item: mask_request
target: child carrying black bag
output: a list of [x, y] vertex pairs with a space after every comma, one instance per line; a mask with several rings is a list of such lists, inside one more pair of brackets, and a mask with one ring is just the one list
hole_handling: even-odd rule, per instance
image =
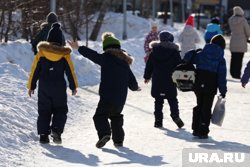
[[195, 79], [196, 69], [192, 62], [197, 54], [197, 52], [201, 51], [201, 49], [196, 49], [198, 50], [194, 50], [190, 53], [192, 53], [192, 56], [190, 60], [189, 61], [185, 61], [177, 66], [174, 71], [172, 75], [173, 82], [175, 83], [177, 88], [181, 91], [185, 92], [189, 91], [193, 91], [194, 87]]

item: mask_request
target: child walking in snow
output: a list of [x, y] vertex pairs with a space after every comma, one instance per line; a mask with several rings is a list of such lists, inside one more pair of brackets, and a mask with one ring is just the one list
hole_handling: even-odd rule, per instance
[[150, 42], [155, 41], [159, 40], [158, 39], [158, 34], [159, 34], [158, 30], [158, 26], [157, 23], [153, 22], [151, 24], [151, 30], [146, 37], [144, 43], [144, 47], [145, 55], [144, 59], [145, 63], [147, 62], [149, 55], [151, 51], [150, 45], [149, 47]]
[[184, 124], [179, 116], [179, 112], [177, 96], [177, 90], [172, 80], [172, 74], [177, 65], [181, 62], [181, 58], [179, 52], [179, 47], [173, 43], [174, 39], [173, 35], [166, 31], [162, 31], [159, 35], [160, 41], [156, 41], [151, 43], [152, 48], [152, 52], [150, 54], [145, 70], [144, 75], [145, 83], [148, 83], [152, 77], [152, 83], [151, 94], [155, 99], [155, 109], [154, 113], [155, 119], [154, 127], [162, 127], [163, 121], [163, 115], [162, 108], [163, 110], [164, 99], [167, 99], [170, 107], [170, 116], [180, 129]]
[[[79, 53], [81, 54], [95, 63], [101, 66], [101, 81], [100, 85], [99, 90], [100, 99], [95, 113], [93, 118], [94, 122], [98, 135], [99, 139], [96, 145], [97, 148], [101, 148], [109, 141], [112, 133], [112, 138], [115, 146], [123, 146], [124, 136], [125, 134], [123, 128], [123, 115], [121, 114], [126, 100], [128, 88], [134, 91], [140, 90], [137, 83], [136, 79], [131, 70], [130, 67], [133, 61], [132, 57], [125, 52], [121, 48], [120, 41], [115, 37], [113, 33], [105, 33], [102, 35], [103, 43], [103, 47], [104, 53], [100, 54], [93, 50], [84, 46], [79, 47], [77, 42], [69, 41], [70, 46], [73, 48], [78, 49]], [[111, 120], [110, 124], [108, 119]]]
[[197, 104], [193, 109], [193, 123], [192, 121], [193, 136], [197, 136], [201, 139], [205, 139], [208, 138], [209, 128], [211, 116], [211, 110], [213, 103], [214, 97], [217, 92], [218, 87], [221, 97], [225, 98], [227, 90], [226, 69], [226, 62], [224, 57], [225, 41], [222, 35], [215, 35], [211, 40], [211, 44], [206, 44], [202, 51], [198, 52], [197, 54], [195, 50], [190, 51], [185, 55], [184, 60], [187, 61], [191, 61], [193, 54], [197, 55], [192, 60], [192, 64], [196, 64], [196, 78], [195, 82], [194, 91], [196, 96]]
[[184, 56], [186, 52], [188, 52], [190, 50], [196, 49], [196, 44], [200, 42], [200, 39], [198, 34], [195, 28], [194, 27], [194, 18], [193, 16], [189, 16], [184, 27], [184, 28], [180, 34], [178, 40], [180, 42], [181, 46], [181, 58], [183, 59]]
[[78, 85], [75, 74], [73, 64], [70, 57], [71, 49], [64, 46], [64, 38], [62, 32], [60, 28], [60, 24], [54, 23], [50, 31], [47, 38], [47, 42], [43, 41], [38, 44], [38, 48], [39, 50], [34, 60], [31, 71], [28, 83], [28, 93], [30, 97], [33, 94], [36, 87], [37, 80], [39, 80], [38, 95], [38, 116], [37, 125], [38, 133], [40, 136], [40, 143], [49, 143], [49, 135], [52, 131], [53, 142], [60, 144], [62, 142], [61, 135], [63, 132], [67, 118], [68, 107], [67, 105], [66, 82], [64, 77], [64, 73], [66, 73], [69, 82], [69, 86], [72, 91], [72, 95], [76, 94], [76, 89]]
[[220, 26], [219, 19], [217, 18], [213, 18], [211, 21], [211, 23], [207, 24], [204, 36], [204, 38], [206, 42], [206, 43], [210, 43], [210, 41], [212, 38], [214, 36], [218, 34], [221, 34], [222, 36], [222, 31]]

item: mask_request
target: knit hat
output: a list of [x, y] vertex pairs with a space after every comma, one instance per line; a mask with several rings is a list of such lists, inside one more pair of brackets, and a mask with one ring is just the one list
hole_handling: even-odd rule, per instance
[[174, 40], [174, 36], [169, 32], [164, 30], [159, 33], [159, 37], [161, 42], [169, 42], [167, 41], [173, 42]]
[[185, 24], [190, 26], [194, 27], [194, 16], [190, 15], [186, 21]]
[[50, 12], [47, 16], [46, 18], [47, 22], [52, 24], [53, 23], [57, 22], [58, 21], [57, 16], [54, 12]]
[[58, 23], [54, 23], [48, 34], [47, 41], [49, 42], [53, 42], [59, 44], [61, 46], [63, 46], [64, 42], [63, 40], [64, 40], [63, 34], [61, 28], [60, 29], [60, 24]]
[[218, 17], [215, 17], [211, 19], [211, 23], [218, 24], [219, 26], [220, 22]]
[[219, 35], [216, 35], [211, 39], [211, 43], [215, 44], [219, 46], [223, 49], [225, 49], [226, 45], [226, 44], [225, 40], [222, 35], [218, 34]]
[[244, 13], [243, 9], [239, 6], [235, 6], [233, 9], [233, 14], [236, 15], [243, 16], [244, 14]]
[[103, 50], [105, 50], [109, 48], [116, 48], [120, 49], [121, 45], [120, 47], [120, 41], [116, 38], [112, 32], [106, 32], [102, 34], [103, 46]]

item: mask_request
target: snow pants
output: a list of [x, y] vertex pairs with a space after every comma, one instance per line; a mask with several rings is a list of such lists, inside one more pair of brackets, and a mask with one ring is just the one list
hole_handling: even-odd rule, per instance
[[[163, 106], [165, 97], [158, 96], [160, 97], [155, 97], [155, 109], [154, 113], [156, 121], [157, 120], [162, 120], [163, 118]], [[178, 101], [176, 97], [177, 96], [171, 96], [173, 97], [168, 97], [166, 98], [168, 101], [170, 108], [170, 115], [172, 118], [173, 119], [180, 116], [179, 115]]]
[[38, 134], [45, 134], [49, 135], [51, 132], [51, 130], [55, 132], [62, 133], [63, 133], [64, 128], [67, 118], [68, 107], [67, 104], [67, 96], [63, 97], [52, 97], [48, 95], [44, 92], [43, 91], [39, 91], [38, 96], [38, 117], [37, 124]]
[[[97, 132], [99, 139], [106, 135], [111, 135], [112, 132], [112, 140], [116, 143], [118, 143], [123, 142], [125, 134], [123, 129], [123, 125], [124, 119], [123, 121], [123, 116], [121, 113], [123, 109], [124, 105], [116, 105], [109, 102], [106, 102], [101, 99], [100, 99], [95, 113], [93, 117], [94, 122]], [[110, 118], [110, 123], [109, 121]]]
[[195, 92], [197, 100], [197, 106], [193, 108], [193, 114], [192, 127], [193, 131], [199, 134], [200, 135], [207, 135], [209, 132], [209, 128], [211, 116], [211, 109], [213, 104], [214, 96], [216, 95], [212, 94], [205, 93], [199, 92]]
[[242, 52], [243, 53], [239, 52], [231, 52], [231, 56], [230, 69], [230, 73], [233, 78], [235, 78], [240, 79], [241, 77], [241, 72], [242, 64], [244, 53]]

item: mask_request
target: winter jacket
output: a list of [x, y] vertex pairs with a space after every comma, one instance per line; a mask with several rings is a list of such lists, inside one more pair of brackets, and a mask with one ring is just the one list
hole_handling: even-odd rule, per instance
[[[218, 45], [212, 44], [206, 44], [202, 51], [198, 52], [194, 59], [192, 63], [197, 65], [196, 66], [196, 77], [194, 91], [198, 91], [205, 92], [211, 94], [216, 94], [217, 92], [217, 88], [219, 88], [219, 92], [224, 95], [226, 94], [227, 90], [226, 69], [226, 62], [224, 56], [224, 50], [220, 47]], [[193, 55], [194, 50], [187, 53], [184, 58], [185, 62], [190, 60], [192, 55]]]
[[80, 46], [78, 50], [83, 56], [89, 59], [95, 63], [101, 66], [101, 81], [99, 89], [99, 93], [101, 100], [103, 100], [112, 104], [119, 105], [124, 105], [127, 97], [127, 90], [128, 88], [134, 91], [138, 89], [138, 85], [134, 75], [133, 74], [130, 68], [130, 66], [133, 61], [132, 57], [131, 57], [124, 51], [120, 49], [116, 49], [110, 48], [105, 50], [104, 54], [100, 54], [95, 51], [84, 46]]
[[66, 82], [64, 76], [65, 72], [69, 82], [69, 86], [71, 90], [77, 89], [78, 85], [72, 61], [70, 56], [71, 50], [69, 47], [62, 47], [43, 41], [38, 44], [39, 51], [36, 56], [33, 63], [28, 83], [28, 89], [33, 90], [36, 88], [36, 83], [39, 79], [39, 85], [38, 96], [40, 91], [45, 92], [48, 96], [59, 97], [66, 97]]
[[204, 38], [206, 42], [206, 43], [210, 43], [210, 41], [212, 38], [214, 36], [218, 34], [221, 34], [222, 36], [222, 33], [220, 25], [212, 23], [209, 23], [206, 28], [205, 35], [204, 33]]
[[177, 65], [181, 62], [181, 58], [179, 53], [179, 49], [177, 45], [171, 42], [153, 42], [152, 45], [152, 52], [150, 53], [148, 63], [147, 61], [146, 66], [144, 74], [144, 80], [148, 80], [152, 78], [152, 85], [151, 94], [153, 98], [160, 97], [160, 96], [166, 98], [170, 96], [177, 96], [177, 91], [175, 86], [172, 80], [172, 74]]
[[197, 32], [192, 26], [186, 25], [183, 30], [180, 34], [178, 40], [181, 44], [181, 57], [183, 58], [186, 52], [188, 52], [190, 50], [196, 49], [196, 45], [195, 44], [200, 42], [199, 36]]
[[144, 50], [146, 54], [146, 55], [150, 55], [149, 54], [151, 50], [151, 48], [149, 46], [150, 42], [155, 41], [157, 41], [159, 39], [158, 36], [159, 33], [157, 32], [152, 32], [152, 31], [146, 36], [144, 44]]
[[250, 60], [247, 64], [246, 69], [245, 67], [244, 73], [241, 79], [241, 83], [246, 84], [249, 82], [250, 74]]
[[[46, 41], [47, 39], [48, 34], [51, 28], [52, 24], [48, 23], [44, 23], [41, 25], [41, 29], [35, 37], [31, 42], [33, 50], [34, 50], [35, 56], [37, 53], [37, 47], [38, 43], [42, 41]], [[64, 43], [63, 44], [65, 47], [65, 40], [63, 40]], [[62, 36], [63, 38], [65, 37], [63, 36]]]
[[230, 47], [230, 51], [233, 52], [238, 52], [242, 53], [247, 52], [247, 40], [250, 36], [250, 27], [246, 19], [242, 16], [237, 15], [233, 15], [233, 16], [229, 18], [229, 25], [231, 32]]

